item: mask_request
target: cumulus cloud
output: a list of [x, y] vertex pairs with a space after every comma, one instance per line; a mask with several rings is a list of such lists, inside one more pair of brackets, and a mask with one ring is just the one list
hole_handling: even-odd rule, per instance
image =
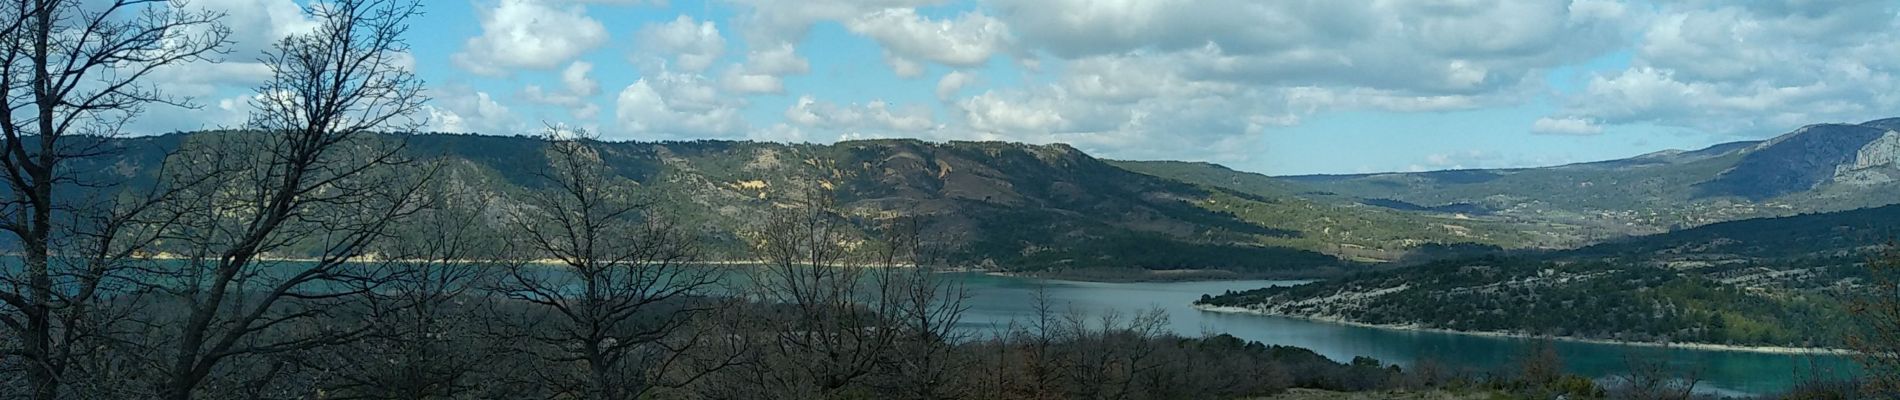
[[[241, 126], [250, 110], [247, 101], [251, 89], [271, 79], [272, 71], [258, 60], [278, 41], [288, 36], [311, 31], [318, 24], [303, 12], [303, 8], [291, 0], [197, 0], [185, 4], [187, 12], [214, 12], [223, 14], [220, 23], [235, 32], [227, 38], [223, 55], [212, 55], [213, 60], [163, 66], [153, 71], [142, 80], [163, 95], [175, 99], [186, 99], [195, 107], [187, 108], [164, 104], [153, 104], [127, 127], [136, 133], [153, 133]], [[186, 29], [201, 30], [209, 27], [195, 26]]]
[[1796, 126], [1817, 122], [1852, 121], [1890, 116], [1900, 103], [1900, 36], [1900, 10], [1890, 2], [1837, 2], [1767, 1], [1729, 4], [1698, 2], [1671, 5], [1645, 26], [1629, 68], [1592, 75], [1583, 90], [1568, 97], [1563, 114], [1597, 119], [1605, 124], [1652, 124], [1690, 128], [1715, 133], [1754, 134], [1783, 131]]
[[889, 8], [858, 16], [844, 22], [847, 29], [878, 42], [884, 49], [893, 66], [901, 76], [913, 77], [921, 75], [921, 67], [913, 60], [925, 60], [957, 67], [975, 66], [987, 62], [993, 55], [1003, 51], [1008, 45], [1008, 28], [999, 20], [977, 12], [968, 12], [949, 20], [931, 20], [918, 15], [913, 8]]
[[[711, 21], [682, 16], [635, 30], [637, 70], [659, 70], [620, 90], [612, 106], [619, 133], [636, 138], [744, 137], [801, 140], [894, 135], [1071, 143], [1116, 157], [1244, 159], [1272, 131], [1320, 114], [1343, 111], [1434, 112], [1553, 102], [1560, 108], [1527, 127], [1538, 134], [1593, 135], [1631, 123], [1748, 133], [1814, 122], [1867, 120], [1900, 108], [1900, 5], [1878, 2], [1692, 0], [1654, 5], [1615, 0], [1376, 0], [1357, 2], [1221, 0], [729, 0], [733, 17]], [[565, 69], [560, 87], [525, 86], [515, 97], [584, 114], [601, 91], [577, 57], [606, 43], [606, 31], [574, 4], [587, 2], [646, 3], [634, 0], [484, 0], [497, 2], [481, 13], [483, 31], [454, 57], [456, 64], [477, 74], [502, 75], [517, 69]], [[786, 94], [786, 79], [814, 73], [809, 57], [834, 49], [805, 48], [809, 30], [828, 23], [876, 44], [884, 63], [900, 77], [929, 77], [933, 69], [951, 71], [895, 89], [938, 98], [933, 104], [901, 106], [864, 99], [818, 98], [792, 92], [797, 100], [773, 121], [746, 121], [747, 95]], [[1630, 64], [1592, 72], [1598, 61], [1625, 54]], [[1560, 91], [1549, 84], [1572, 76], [1581, 87]], [[1444, 167], [1427, 159], [1419, 166]]]
[[627, 139], [661, 139], [726, 138], [743, 137], [749, 127], [739, 113], [746, 105], [742, 100], [721, 93], [710, 80], [700, 75], [667, 71], [663, 71], [644, 77], [619, 92], [615, 110], [615, 120], [620, 130], [617, 135]]
[[525, 128], [518, 121], [512, 111], [487, 93], [462, 85], [452, 85], [432, 90], [429, 94], [433, 99], [430, 104], [424, 106], [420, 117], [427, 118], [425, 130], [437, 132], [493, 134], [498, 135], [518, 133]]
[[[1614, 0], [1528, 0], [1317, 2], [1262, 2], [1242, 0], [1166, 0], [1101, 2], [1084, 0], [989, 0], [984, 14], [970, 13], [951, 21], [934, 21], [899, 10], [859, 18], [881, 23], [880, 29], [854, 28], [902, 58], [952, 65], [1007, 51], [1027, 63], [1051, 64], [1053, 83], [992, 90], [952, 102], [958, 121], [976, 137], [1033, 141], [1063, 141], [1125, 157], [1242, 158], [1247, 154], [1207, 155], [1201, 143], [1253, 144], [1273, 128], [1297, 124], [1307, 115], [1352, 110], [1423, 112], [1472, 109], [1520, 103], [1549, 93], [1545, 83], [1549, 70], [1607, 54], [1636, 37], [1638, 12]], [[939, 97], [954, 97], [967, 83], [961, 75], [938, 80]], [[994, 20], [995, 29], [950, 29], [958, 23], [985, 27]], [[956, 41], [944, 38], [995, 38]]]
[[159, 105], [147, 112], [125, 125], [126, 133], [137, 134], [159, 134], [163, 133], [212, 129], [242, 128], [248, 120], [250, 114], [255, 108], [250, 101], [257, 95], [247, 93], [229, 97], [215, 98], [198, 98], [194, 103], [195, 107], [187, 109], [165, 105]]
[[710, 21], [697, 21], [691, 17], [682, 15], [670, 22], [650, 25], [641, 29], [637, 35], [639, 43], [645, 50], [674, 58], [671, 67], [690, 72], [703, 71], [714, 63], [724, 51], [726, 43], [718, 28]]
[[516, 69], [550, 70], [604, 44], [608, 38], [605, 27], [599, 22], [586, 15], [585, 9], [579, 6], [561, 6], [538, 0], [501, 0], [492, 7], [479, 9], [482, 34], [466, 40], [461, 51], [451, 56], [457, 66], [476, 74], [492, 76], [505, 75]]
[[[1475, 149], [1427, 154], [1422, 162], [1416, 162], [1406, 166], [1405, 170], [1415, 172], [1442, 170], [1511, 168], [1570, 164], [1579, 161], [1567, 155], [1534, 155], [1501, 153], [1493, 150]], [[1360, 172], [1375, 172], [1369, 170]]]
[[929, 109], [921, 106], [900, 107], [883, 101], [874, 101], [863, 104], [842, 105], [820, 101], [810, 96], [802, 96], [783, 113], [787, 123], [803, 128], [825, 130], [840, 138], [869, 138], [873, 137], [914, 136], [939, 128]]
[[730, 0], [733, 4], [741, 5], [741, 9], [734, 25], [740, 27], [748, 43], [800, 42], [813, 26], [821, 22], [843, 22], [874, 12], [887, 9], [907, 9], [943, 3], [947, 0], [807, 0], [795, 1], [773, 0]]
[[1542, 117], [1533, 123], [1532, 131], [1536, 133], [1563, 135], [1594, 135], [1602, 132], [1602, 128], [1592, 121], [1586, 119], [1574, 117]]
[[[977, 66], [1010, 48], [1009, 29], [1004, 22], [980, 12], [967, 12], [951, 19], [932, 19], [919, 14], [915, 7], [940, 4], [946, 0], [817, 0], [795, 1], [759, 0], [734, 0], [742, 9], [734, 24], [754, 49], [794, 56], [790, 51], [792, 44], [800, 42], [815, 24], [834, 21], [854, 33], [880, 43], [887, 63], [899, 77], [913, 78], [922, 76], [927, 62], [959, 67]], [[726, 73], [729, 88], [750, 93], [777, 93], [781, 77], [805, 72], [766, 73], [751, 65], [764, 62], [749, 56], [745, 66]]]
[[316, 28], [319, 23], [305, 14], [302, 7], [292, 0], [195, 0], [185, 4], [188, 11], [210, 11], [224, 13], [219, 22], [234, 33], [226, 49], [231, 61], [248, 62], [259, 58], [279, 40], [294, 34], [308, 32]]
[[617, 5], [643, 6], [646, 5], [664, 7], [669, 4], [669, 0], [562, 0], [564, 1], [574, 3]]
[[809, 73], [810, 65], [808, 61], [797, 55], [794, 47], [791, 43], [780, 42], [775, 45], [749, 51], [745, 63], [731, 65], [724, 71], [721, 82], [727, 90], [742, 94], [783, 93], [783, 77], [790, 75], [800, 75]]
[[557, 106], [565, 108], [578, 119], [593, 119], [600, 109], [590, 98], [600, 93], [599, 83], [589, 76], [594, 65], [584, 61], [576, 61], [563, 70], [560, 77], [562, 87], [555, 90], [546, 89], [539, 85], [531, 84], [524, 87], [521, 93], [523, 99], [533, 103]]
[[1284, 101], [1259, 92], [1223, 93], [1157, 90], [1173, 94], [1123, 103], [1106, 102], [1092, 99], [1060, 84], [1039, 87], [995, 89], [962, 100], [954, 105], [971, 139], [1011, 140], [1041, 143], [1061, 142], [1074, 144], [1086, 150], [1106, 152], [1118, 157], [1155, 158], [1176, 158], [1191, 154], [1198, 159], [1243, 160], [1258, 147], [1251, 146], [1269, 129], [1297, 122], [1297, 117], [1286, 113]]
[[978, 82], [980, 78], [975, 74], [959, 70], [947, 73], [941, 78], [940, 78], [935, 92], [939, 100], [948, 101], [956, 96], [962, 89]]

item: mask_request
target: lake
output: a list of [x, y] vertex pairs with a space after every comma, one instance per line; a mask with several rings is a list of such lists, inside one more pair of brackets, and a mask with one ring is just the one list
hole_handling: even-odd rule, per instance
[[[964, 273], [955, 274], [972, 294], [963, 323], [967, 329], [984, 329], [1006, 326], [1009, 321], [1033, 315], [1036, 288], [1043, 286], [1058, 311], [1071, 309], [1090, 315], [1112, 310], [1128, 315], [1157, 307], [1169, 316], [1172, 329], [1183, 336], [1198, 336], [1205, 332], [1219, 332], [1262, 343], [1303, 347], [1341, 362], [1362, 355], [1405, 366], [1424, 357], [1457, 367], [1488, 371], [1509, 367], [1530, 342], [1523, 339], [1381, 329], [1269, 316], [1206, 312], [1190, 306], [1200, 295], [1301, 283], [1297, 281], [1229, 281], [1157, 283], [1102, 283], [1061, 281]], [[1754, 394], [1774, 392], [1789, 388], [1797, 377], [1812, 371], [1852, 371], [1853, 361], [1843, 356], [1774, 354], [1727, 351], [1677, 349], [1558, 341], [1555, 345], [1570, 372], [1605, 380], [1625, 370], [1627, 357], [1667, 357], [1678, 370], [1698, 370], [1704, 391], [1725, 394]]]

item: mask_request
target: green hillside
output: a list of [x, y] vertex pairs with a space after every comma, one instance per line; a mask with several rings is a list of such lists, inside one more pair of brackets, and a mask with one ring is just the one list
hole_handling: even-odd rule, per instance
[[1875, 207], [1900, 202], [1900, 132], [1891, 131], [1892, 120], [1880, 120], [1857, 124], [1820, 124], [1807, 126], [1769, 140], [1726, 143], [1695, 151], [1664, 151], [1626, 159], [1537, 168], [1439, 171], [1408, 173], [1294, 176], [1278, 178], [1312, 192], [1363, 199], [1389, 200], [1425, 208], [1462, 207], [1483, 209], [1500, 218], [1543, 224], [1533, 228], [1572, 227], [1577, 240], [1559, 245], [1575, 246], [1628, 235], [1651, 234], [1727, 221]]
[[1393, 260], [1431, 244], [1478, 244], [1509, 248], [1552, 247], [1575, 243], [1585, 239], [1577, 227], [1495, 215], [1481, 209], [1435, 208], [1415, 206], [1389, 201], [1383, 202], [1317, 191], [1297, 182], [1229, 169], [1216, 164], [1163, 161], [1114, 161], [1115, 165], [1129, 170], [1192, 184], [1208, 189], [1214, 195], [1197, 203], [1205, 209], [1232, 214], [1259, 225], [1302, 233], [1298, 236], [1271, 238], [1270, 243], [1328, 251], [1373, 259]]
[[[635, 182], [661, 213], [696, 229], [709, 259], [748, 260], [748, 230], [773, 209], [811, 192], [833, 197], [862, 233], [893, 218], [916, 218], [955, 246], [950, 253], [959, 264], [1006, 270], [1047, 271], [1082, 269], [1210, 269], [1279, 276], [1332, 275], [1360, 267], [1319, 251], [1321, 239], [1306, 238], [1304, 232], [1256, 222], [1227, 211], [1202, 206], [1207, 200], [1233, 197], [1232, 193], [1127, 171], [1066, 146], [986, 142], [933, 143], [914, 140], [871, 140], [822, 145], [723, 141], [647, 142], [595, 142], [605, 163], [617, 173]], [[535, 138], [445, 134], [381, 135], [376, 140], [401, 141], [411, 156], [422, 162], [441, 162], [440, 178], [494, 197], [497, 215], [521, 204], [510, 199], [543, 185], [537, 174], [546, 162], [543, 142]], [[167, 153], [203, 135], [247, 135], [243, 132], [207, 132], [112, 140], [122, 152], [75, 167], [90, 173], [138, 176], [148, 183]], [[1280, 201], [1248, 195], [1249, 202]]]
[[1869, 209], [1721, 223], [1675, 232], [1617, 240], [1574, 250], [1501, 257], [1492, 256], [1441, 261], [1414, 268], [1375, 272], [1290, 288], [1268, 288], [1208, 298], [1202, 304], [1244, 308], [1268, 314], [1344, 320], [1372, 324], [1615, 340], [1807, 347], [1842, 347], [1845, 330], [1854, 326], [1842, 302], [1866, 291], [1869, 274], [1862, 262], [1900, 233], [1900, 205]]

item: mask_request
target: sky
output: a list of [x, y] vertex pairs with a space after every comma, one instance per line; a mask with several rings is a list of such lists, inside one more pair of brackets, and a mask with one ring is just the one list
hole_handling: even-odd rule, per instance
[[[426, 130], [504, 135], [533, 133], [548, 126], [582, 127], [607, 140], [729, 139], [827, 143], [868, 137], [1066, 143], [1105, 158], [1210, 161], [1241, 170], [1280, 175], [1538, 166], [1626, 157], [1666, 149], [1694, 149], [1717, 143], [1773, 137], [1803, 125], [1900, 116], [1900, 1], [1808, 0], [1713, 1], [1515, 0], [426, 0], [407, 37], [415, 73], [427, 84]], [[254, 88], [270, 76], [256, 60], [275, 39], [311, 29], [306, 0], [191, 0], [186, 7], [221, 11], [234, 41], [220, 60], [173, 68], [153, 77], [162, 91], [194, 99], [195, 109], [153, 106], [131, 128], [145, 134], [242, 126]]]

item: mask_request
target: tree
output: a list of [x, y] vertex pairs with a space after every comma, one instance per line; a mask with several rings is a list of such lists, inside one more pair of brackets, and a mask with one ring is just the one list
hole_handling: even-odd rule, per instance
[[1679, 370], [1670, 364], [1669, 348], [1665, 347], [1659, 350], [1647, 352], [1629, 351], [1624, 356], [1625, 373], [1616, 377], [1617, 382], [1613, 393], [1619, 398], [1642, 399], [1678, 399], [1685, 400], [1695, 398], [1695, 388], [1700, 382], [1700, 372], [1694, 369]]
[[943, 262], [941, 247], [934, 244], [948, 242], [955, 239], [928, 235], [924, 221], [917, 218], [896, 218], [883, 222], [877, 234], [881, 244], [873, 250], [884, 254], [878, 258], [903, 261], [907, 267], [886, 271], [890, 276], [877, 282], [884, 285], [891, 302], [897, 302], [894, 314], [886, 316], [903, 336], [898, 338], [892, 359], [896, 365], [883, 371], [890, 377], [880, 381], [881, 391], [895, 398], [927, 400], [961, 398], [968, 394], [957, 382], [961, 370], [955, 344], [966, 342], [970, 335], [957, 329], [964, 313], [969, 294], [961, 282], [941, 279], [936, 267]]
[[751, 359], [728, 377], [719, 398], [833, 398], [882, 386], [878, 392], [897, 398], [945, 398], [957, 395], [950, 377], [954, 372], [949, 342], [958, 340], [953, 328], [963, 313], [964, 290], [939, 279], [931, 267], [937, 259], [921, 224], [911, 219], [872, 221], [870, 230], [860, 231], [835, 203], [834, 196], [820, 180], [812, 179], [796, 184], [804, 192], [779, 205], [753, 235], [754, 251], [761, 264], [748, 269], [745, 293], [758, 303], [752, 308], [755, 329], [741, 334], [753, 341]]
[[458, 398], [477, 394], [481, 397], [509, 397], [492, 392], [495, 388], [482, 377], [500, 370], [493, 365], [507, 362], [505, 335], [493, 321], [503, 312], [496, 309], [491, 291], [510, 246], [495, 227], [492, 196], [460, 180], [440, 179], [431, 181], [419, 212], [391, 231], [391, 237], [375, 246], [376, 264], [389, 279], [375, 282], [376, 287], [366, 288], [360, 306], [368, 329], [360, 339], [337, 348], [325, 349], [309, 359], [310, 370], [337, 371], [333, 380], [322, 384], [329, 398], [410, 399]]
[[1850, 312], [1864, 322], [1858, 332], [1850, 335], [1847, 340], [1851, 348], [1857, 351], [1857, 361], [1864, 366], [1865, 384], [1871, 393], [1886, 395], [1900, 394], [1900, 276], [1895, 275], [1900, 272], [1900, 244], [1890, 243], [1867, 262], [1871, 277], [1868, 289], [1862, 294], [1850, 300]]
[[200, 61], [220, 51], [229, 32], [217, 24], [218, 14], [184, 12], [173, 2], [154, 0], [81, 1], [75, 0], [16, 0], [0, 8], [0, 179], [5, 181], [0, 198], [0, 227], [14, 240], [23, 261], [21, 269], [0, 268], [0, 326], [18, 339], [0, 347], [0, 358], [18, 357], [33, 399], [62, 397], [62, 385], [75, 382], [73, 368], [110, 341], [105, 338], [119, 317], [113, 299], [123, 294], [125, 261], [153, 239], [151, 234], [137, 227], [159, 193], [145, 196], [120, 196], [118, 182], [81, 174], [71, 163], [112, 155], [105, 139], [120, 135], [127, 122], [151, 103], [191, 106], [188, 99], [167, 96], [144, 79], [163, 68]]
[[[410, 165], [399, 142], [371, 136], [371, 132], [409, 129], [416, 122], [406, 118], [422, 105], [421, 84], [403, 64], [405, 21], [419, 13], [415, 0], [338, 0], [314, 4], [304, 10], [320, 23], [313, 31], [281, 39], [262, 60], [273, 72], [272, 80], [258, 88], [248, 131], [198, 137], [170, 161], [186, 165], [180, 175], [212, 178], [218, 184], [194, 189], [165, 208], [190, 223], [166, 232], [167, 248], [181, 255], [156, 288], [169, 295], [170, 301], [155, 305], [145, 318], [159, 330], [152, 335], [157, 398], [190, 399], [208, 384], [216, 391], [255, 396], [291, 362], [276, 357], [353, 340], [368, 330], [361, 324], [339, 323], [331, 314], [351, 310], [343, 304], [358, 299], [383, 278], [352, 262], [364, 254], [393, 223], [418, 211], [431, 171], [398, 169]], [[240, 369], [226, 366], [233, 359], [259, 363]]]
[[552, 128], [546, 138], [547, 169], [539, 174], [546, 187], [528, 196], [512, 218], [527, 256], [501, 279], [499, 290], [508, 298], [527, 304], [526, 320], [514, 325], [532, 346], [530, 350], [552, 365], [539, 371], [541, 382], [558, 396], [603, 400], [642, 398], [656, 388], [681, 385], [704, 375], [705, 371], [668, 371], [669, 367], [701, 364], [688, 363], [693, 348], [706, 344], [713, 332], [696, 327], [696, 318], [721, 308], [720, 303], [706, 298], [717, 282], [717, 269], [692, 264], [698, 252], [692, 237], [675, 225], [656, 214], [636, 183], [614, 174], [603, 161], [595, 141]]

